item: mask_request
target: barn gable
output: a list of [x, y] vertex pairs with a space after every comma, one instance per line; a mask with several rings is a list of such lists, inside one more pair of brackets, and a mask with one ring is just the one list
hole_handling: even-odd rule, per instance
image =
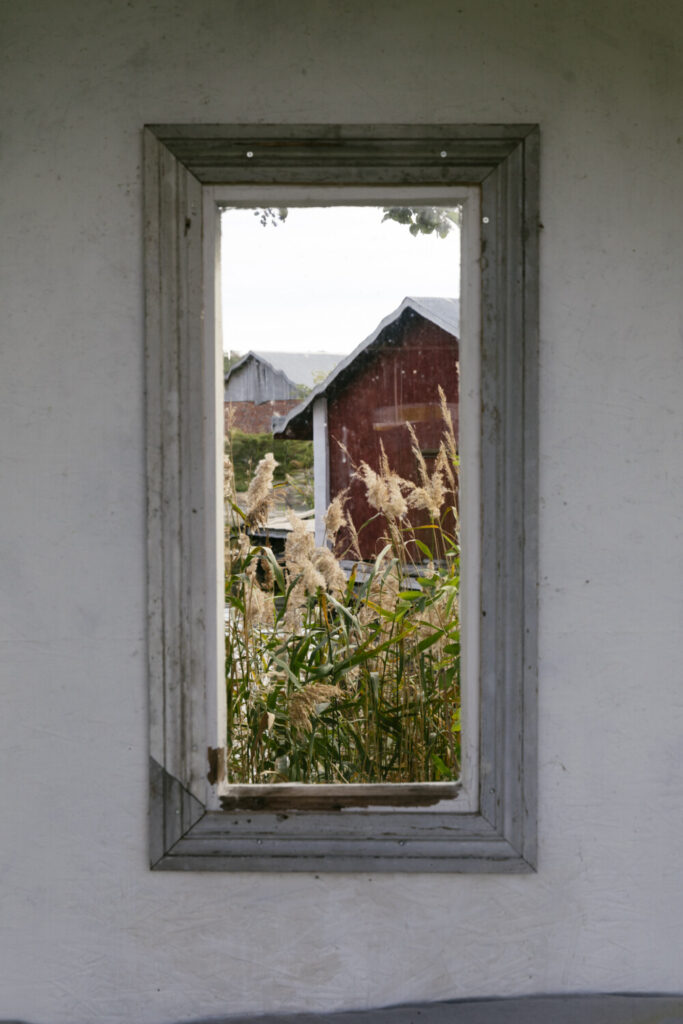
[[443, 427], [439, 388], [443, 390], [456, 431], [458, 420], [458, 355], [459, 303], [455, 299], [407, 297], [303, 402], [277, 423], [275, 437], [314, 440], [316, 539], [321, 544], [324, 536], [323, 514], [330, 499], [348, 489], [347, 511], [358, 529], [363, 525], [360, 551], [363, 558], [371, 558], [379, 549], [385, 525], [381, 517], [375, 517], [365, 497], [364, 486], [353, 471], [362, 462], [379, 471], [381, 451], [386, 454], [390, 467], [402, 477], [418, 483], [417, 466], [406, 424], [411, 423], [421, 452], [428, 465], [439, 448]]
[[317, 399], [324, 396], [329, 401], [338, 393], [349, 386], [380, 350], [392, 345], [402, 338], [407, 327], [418, 316], [457, 338], [459, 330], [460, 314], [459, 299], [432, 297], [406, 297], [396, 310], [386, 316], [372, 333], [357, 346], [349, 355], [339, 361], [328, 377], [314, 388], [304, 401], [287, 415], [274, 418], [273, 425], [274, 436], [285, 438], [312, 439], [313, 435], [313, 408]]
[[304, 394], [319, 380], [331, 371], [342, 358], [341, 354], [301, 352], [275, 352], [250, 350], [242, 359], [231, 367], [225, 375], [224, 384], [225, 426], [227, 430], [231, 426], [249, 433], [270, 433], [272, 416], [286, 415], [299, 404]]

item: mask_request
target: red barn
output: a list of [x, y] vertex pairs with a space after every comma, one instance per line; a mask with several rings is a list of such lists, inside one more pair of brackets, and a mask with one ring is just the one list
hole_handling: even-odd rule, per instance
[[[357, 527], [371, 519], [376, 512], [367, 503], [364, 484], [353, 476], [354, 468], [363, 460], [375, 470], [379, 469], [381, 441], [392, 469], [405, 478], [418, 482], [416, 461], [405, 424], [411, 422], [427, 465], [431, 469], [442, 435], [443, 426], [438, 387], [444, 390], [457, 436], [458, 418], [458, 354], [459, 302], [450, 298], [408, 298], [375, 329], [299, 406], [276, 423], [275, 437], [314, 439], [316, 541], [321, 544], [323, 535], [322, 517], [331, 498], [348, 486], [350, 497], [347, 507]], [[361, 531], [361, 557], [370, 559], [377, 551], [385, 527], [380, 516]]]

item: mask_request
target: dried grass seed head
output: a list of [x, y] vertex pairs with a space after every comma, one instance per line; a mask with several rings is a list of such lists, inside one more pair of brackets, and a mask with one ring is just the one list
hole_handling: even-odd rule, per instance
[[439, 521], [446, 496], [446, 490], [444, 486], [442, 471], [437, 469], [425, 482], [423, 486], [414, 488], [408, 498], [408, 502], [412, 508], [426, 510], [433, 522]]
[[442, 440], [440, 445], [435, 464], [435, 469], [442, 471], [450, 487], [451, 491], [455, 492], [457, 482], [452, 462], [448, 455], [444, 441]]
[[357, 472], [358, 476], [363, 480], [366, 490], [366, 497], [369, 504], [389, 518], [400, 519], [406, 515], [408, 508], [406, 500], [403, 494], [403, 489], [412, 486], [390, 470], [385, 473], [377, 474], [367, 463], [362, 462]]
[[245, 587], [244, 592], [245, 622], [250, 625], [269, 626], [273, 624], [275, 616], [273, 597], [271, 593], [265, 593], [253, 577]]
[[273, 500], [273, 477], [274, 471], [278, 464], [275, 459], [273, 453], [268, 452], [259, 462], [247, 492], [245, 515], [250, 526], [263, 526], [267, 522], [268, 516]]
[[[438, 390], [442, 417], [444, 424], [444, 434], [447, 451], [452, 463], [453, 469], [457, 470], [459, 463], [458, 447], [451, 414], [443, 388], [439, 385]], [[459, 362], [457, 366], [459, 380]]]
[[347, 490], [344, 490], [335, 496], [328, 508], [324, 518], [327, 536], [332, 542], [343, 525], [345, 520], [344, 513], [344, 506], [348, 498]]
[[344, 571], [332, 552], [326, 548], [316, 548], [314, 555], [314, 563], [316, 568], [324, 579], [325, 588], [334, 596], [339, 597], [344, 591], [346, 587], [346, 577]]
[[417, 436], [415, 430], [410, 422], [406, 422], [406, 426], [411, 440], [411, 449], [417, 463], [419, 478], [424, 487], [429, 477], [429, 475], [424, 457], [420, 448]]
[[316, 710], [317, 705], [328, 702], [334, 698], [341, 696], [341, 689], [336, 685], [317, 683], [312, 683], [293, 693], [290, 699], [289, 708], [291, 726], [298, 731], [310, 731], [312, 717]]

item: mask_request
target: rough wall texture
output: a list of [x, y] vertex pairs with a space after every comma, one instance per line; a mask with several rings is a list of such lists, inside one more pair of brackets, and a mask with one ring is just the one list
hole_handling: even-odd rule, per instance
[[[282, 1009], [322, 1010], [420, 1000], [557, 991], [670, 991], [681, 987], [683, 728], [681, 624], [683, 620], [683, 323], [680, 281], [683, 241], [680, 181], [683, 146], [683, 15], [677, 0], [545, 0], [435, 0], [417, 5], [410, 0], [201, 0], [156, 4], [141, 0], [26, 0], [0, 4], [0, 121], [3, 125], [0, 310], [0, 393], [2, 714], [0, 718], [0, 1016], [63, 1024], [157, 1022]], [[146, 784], [141, 126], [146, 122], [219, 121], [538, 122], [542, 130], [540, 628], [540, 871], [528, 877], [153, 875], [146, 868]]]

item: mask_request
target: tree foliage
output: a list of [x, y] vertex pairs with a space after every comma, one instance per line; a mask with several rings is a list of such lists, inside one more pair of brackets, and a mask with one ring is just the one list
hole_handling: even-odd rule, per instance
[[382, 221], [391, 220], [408, 226], [411, 235], [416, 236], [420, 234], [435, 234], [441, 238], [445, 238], [455, 227], [459, 227], [461, 221], [460, 208], [420, 207], [384, 207]]
[[223, 370], [225, 376], [233, 366], [243, 358], [243, 356], [234, 350], [230, 350], [230, 352], [223, 352]]
[[[384, 207], [382, 211], [384, 215], [382, 221], [390, 220], [408, 226], [411, 235], [416, 236], [420, 234], [435, 234], [441, 238], [445, 238], [455, 227], [459, 227], [461, 222], [460, 208], [448, 208], [419, 206], [420, 207]], [[281, 222], [285, 221], [289, 212], [288, 208], [259, 208], [253, 211], [264, 227], [269, 225], [275, 227]]]
[[226, 442], [226, 450], [230, 449], [231, 453], [236, 489], [241, 492], [246, 490], [258, 463], [269, 451], [273, 452], [278, 464], [276, 469], [274, 478], [276, 483], [284, 483], [290, 475], [302, 472], [312, 472], [313, 462], [313, 441], [274, 440], [271, 433], [251, 434], [233, 428]]
[[254, 215], [258, 217], [262, 226], [270, 226], [277, 227], [279, 223], [285, 221], [289, 212], [288, 208], [258, 208], [253, 211]]

